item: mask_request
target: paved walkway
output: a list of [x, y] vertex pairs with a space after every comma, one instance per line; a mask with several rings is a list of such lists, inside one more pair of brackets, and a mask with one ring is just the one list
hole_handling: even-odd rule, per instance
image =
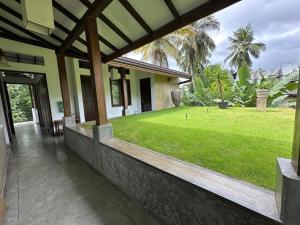
[[6, 219], [6, 225], [97, 225], [159, 225], [147, 212], [135, 204], [127, 197], [90, 167], [73, 153], [67, 150], [63, 143], [63, 139], [52, 137], [41, 131], [39, 127], [35, 126], [31, 123], [21, 124], [16, 125], [16, 135], [12, 150], [10, 157], [6, 190], [6, 197], [9, 207]]

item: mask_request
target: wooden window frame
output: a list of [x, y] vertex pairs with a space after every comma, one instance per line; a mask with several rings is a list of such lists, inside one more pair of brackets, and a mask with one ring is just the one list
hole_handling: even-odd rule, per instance
[[[110, 87], [111, 103], [112, 107], [118, 107], [123, 106], [123, 99], [122, 84], [122, 80], [120, 79], [113, 79], [115, 80], [110, 79]], [[119, 83], [121, 92], [120, 95], [120, 104], [114, 104], [113, 101], [113, 97], [112, 88], [113, 82], [117, 82], [116, 81]], [[131, 92], [130, 79], [126, 79], [127, 86], [128, 100], [128, 105], [129, 105], [133, 104], [131, 102]]]

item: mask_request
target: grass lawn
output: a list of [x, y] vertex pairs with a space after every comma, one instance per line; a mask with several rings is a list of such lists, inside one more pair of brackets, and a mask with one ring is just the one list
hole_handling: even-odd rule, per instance
[[[291, 157], [294, 116], [295, 112], [293, 109], [270, 109], [266, 112], [259, 112], [253, 108], [230, 108], [225, 110], [221, 110], [217, 108], [195, 107], [180, 107], [178, 108], [140, 114], [111, 120], [114, 128], [114, 135], [120, 139], [163, 153], [188, 162], [202, 166], [227, 175], [244, 180], [257, 185], [274, 190], [275, 180], [276, 157]], [[82, 126], [91, 127], [90, 122]], [[186, 114], [189, 116], [186, 121]]]

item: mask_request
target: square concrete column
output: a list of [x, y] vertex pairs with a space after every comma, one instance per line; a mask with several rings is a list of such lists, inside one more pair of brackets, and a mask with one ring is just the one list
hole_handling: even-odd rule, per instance
[[285, 225], [300, 225], [300, 178], [297, 174], [292, 165], [291, 160], [282, 158], [277, 158], [277, 171], [276, 194], [276, 202], [280, 217], [284, 224]]
[[96, 141], [100, 141], [100, 142], [105, 140], [112, 139], [113, 137], [113, 128], [111, 124], [109, 122], [108, 124], [97, 126], [93, 126], [93, 139]]
[[67, 116], [69, 117], [64, 117], [64, 127], [71, 127], [76, 125], [76, 123], [75, 116]]

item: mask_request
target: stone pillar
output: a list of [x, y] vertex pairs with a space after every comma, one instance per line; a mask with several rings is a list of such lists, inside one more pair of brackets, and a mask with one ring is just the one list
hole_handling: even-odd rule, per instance
[[262, 89], [257, 89], [256, 91], [257, 95], [257, 99], [256, 108], [261, 111], [266, 111], [267, 103], [268, 94], [268, 90]]
[[276, 198], [276, 202], [281, 219], [285, 225], [300, 225], [300, 84], [298, 81], [298, 89], [296, 111], [294, 127], [293, 152], [292, 150], [292, 160], [280, 158], [277, 161], [277, 167]]
[[280, 217], [284, 225], [299, 225], [300, 221], [300, 177], [298, 176], [291, 163], [291, 160], [282, 158], [277, 158], [277, 175], [276, 180], [277, 178], [276, 187], [276, 202]]

